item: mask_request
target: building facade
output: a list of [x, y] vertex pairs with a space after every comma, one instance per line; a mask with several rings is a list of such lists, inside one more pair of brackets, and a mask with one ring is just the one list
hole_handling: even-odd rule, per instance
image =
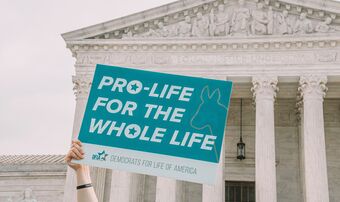
[[[76, 73], [73, 78], [76, 101], [76, 108], [74, 121], [73, 138], [77, 138], [94, 70], [96, 64], [106, 64], [169, 73], [233, 81], [234, 85], [225, 136], [225, 150], [218, 173], [220, 177], [214, 186], [203, 185], [163, 178], [97, 168], [92, 168], [91, 172], [98, 197], [100, 201], [138, 202], [142, 201], [173, 202], [201, 202], [244, 201], [271, 202], [281, 201], [335, 202], [340, 200], [340, 148], [340, 42], [340, 3], [332, 1], [311, 0], [307, 1], [289, 0], [251, 0], [183, 0], [117, 19], [67, 33], [62, 35], [76, 60], [75, 67]], [[75, 178], [72, 170], [68, 170], [65, 189], [64, 202], [75, 201]], [[245, 160], [236, 160], [236, 146], [239, 140], [241, 128], [246, 147]], [[243, 117], [241, 125], [239, 118], [241, 110]]]
[[64, 155], [0, 155], [0, 202], [59, 202], [63, 200], [64, 194], [64, 187], [66, 179], [66, 175], [67, 167], [64, 161]]

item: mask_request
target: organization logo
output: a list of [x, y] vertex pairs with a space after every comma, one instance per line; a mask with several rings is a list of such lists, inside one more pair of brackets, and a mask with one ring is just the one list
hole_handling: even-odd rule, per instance
[[105, 151], [104, 149], [102, 152], [98, 152], [98, 153], [92, 155], [92, 160], [105, 161], [106, 161], [106, 159], [108, 155]]

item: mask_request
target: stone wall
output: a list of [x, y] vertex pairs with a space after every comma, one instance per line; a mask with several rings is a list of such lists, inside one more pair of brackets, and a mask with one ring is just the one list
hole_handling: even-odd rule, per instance
[[278, 202], [302, 201], [302, 192], [300, 188], [301, 187], [299, 149], [299, 126], [297, 122], [296, 110], [295, 109], [296, 103], [296, 99], [278, 99], [275, 106], [275, 128], [276, 152], [277, 188]]
[[331, 202], [335, 202], [339, 201], [340, 195], [340, 136], [340, 99], [326, 99], [324, 103], [325, 108], [324, 113], [325, 125], [326, 151], [327, 157], [328, 175], [328, 179], [330, 199]]
[[23, 199], [24, 191], [28, 188], [32, 190], [32, 194], [35, 199], [39, 202], [58, 202], [63, 201], [64, 188], [66, 176], [66, 165], [64, 164], [55, 165], [39, 164], [27, 164], [25, 165], [0, 165], [0, 201], [3, 202], [11, 201], [15, 202]]

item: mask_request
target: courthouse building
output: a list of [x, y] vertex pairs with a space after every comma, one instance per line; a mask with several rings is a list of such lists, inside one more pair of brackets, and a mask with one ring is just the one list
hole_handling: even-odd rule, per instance
[[66, 176], [66, 171], [67, 167], [64, 161], [64, 155], [0, 155], [0, 202], [58, 202], [63, 201], [64, 194], [64, 187]]
[[[340, 202], [340, 2], [325, 0], [183, 0], [162, 6], [131, 15], [66, 33], [62, 35], [76, 60], [73, 80], [76, 99], [76, 107], [74, 123], [73, 138], [76, 138], [79, 131], [94, 70], [96, 64], [106, 64], [168, 73], [233, 81], [234, 84], [226, 129], [224, 150], [218, 173], [218, 179], [214, 187], [164, 178], [97, 168], [91, 170], [95, 189], [100, 201], [121, 202], [220, 202], [224, 201], [291, 202]], [[75, 201], [75, 180], [73, 171], [68, 170], [63, 200], [67, 202]], [[241, 135], [246, 148], [241, 148], [238, 154], [237, 147]]]

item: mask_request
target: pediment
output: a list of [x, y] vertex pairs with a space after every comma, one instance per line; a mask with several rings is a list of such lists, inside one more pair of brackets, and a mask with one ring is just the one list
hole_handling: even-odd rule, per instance
[[340, 12], [340, 3], [336, 2], [329, 2], [321, 7], [313, 1], [309, 3], [299, 3], [291, 0], [279, 1], [272, 1], [266, 0], [259, 2], [259, 0], [252, 1], [238, 0], [192, 0], [184, 1], [182, 0], [156, 8], [114, 20], [67, 33], [62, 35], [65, 41], [95, 39], [106, 39], [123, 40], [153, 38], [161, 39], [176, 38], [224, 37], [247, 36], [260, 36], [267, 37], [273, 35], [313, 35], [335, 33], [340, 33], [340, 21], [339, 16]]

